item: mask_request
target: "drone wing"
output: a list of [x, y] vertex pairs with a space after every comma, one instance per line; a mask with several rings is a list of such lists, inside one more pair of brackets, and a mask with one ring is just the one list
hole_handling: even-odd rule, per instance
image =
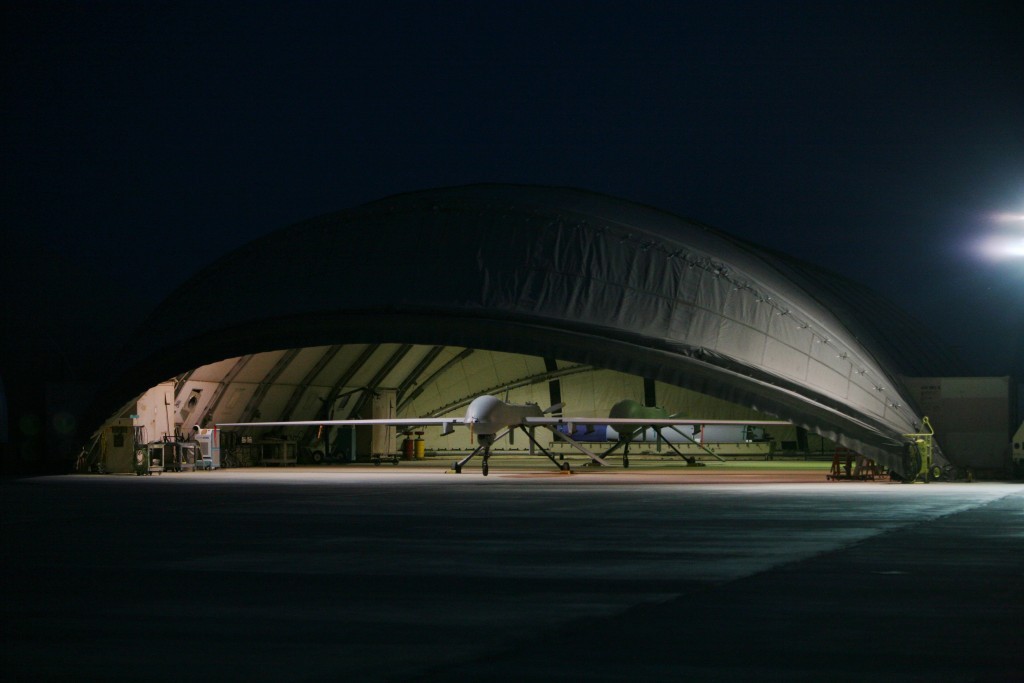
[[273, 421], [226, 423], [218, 423], [218, 427], [306, 427], [379, 425], [401, 427], [441, 426], [443, 435], [452, 433], [454, 426], [468, 424], [464, 416], [454, 418], [390, 418], [356, 419], [309, 420], [299, 421]]
[[666, 427], [690, 425], [732, 425], [755, 426], [790, 426], [792, 422], [779, 420], [741, 420], [674, 418], [645, 418], [575, 417], [528, 417], [524, 419], [524, 424], [537, 426], [580, 425], [607, 426]]

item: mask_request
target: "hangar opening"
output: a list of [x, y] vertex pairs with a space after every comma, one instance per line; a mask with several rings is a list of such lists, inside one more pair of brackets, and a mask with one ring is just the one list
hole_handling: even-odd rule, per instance
[[[494, 393], [516, 402], [565, 403], [567, 413], [601, 415], [611, 401], [627, 398], [701, 418], [779, 418], [793, 425], [778, 441], [805, 448], [807, 434], [854, 451], [895, 470], [908, 469], [906, 434], [921, 431], [923, 420], [899, 377], [929, 375], [929, 367], [956, 362], [906, 315], [856, 283], [704, 225], [640, 205], [580, 190], [481, 184], [400, 195], [291, 226], [245, 246], [208, 267], [162, 303], [124, 351], [122, 367], [98, 400], [95, 424], [156, 431], [159, 412], [168, 435], [224, 422], [315, 420], [346, 414], [440, 415], [453, 412], [480, 393]], [[320, 452], [327, 459], [349, 435], [319, 446], [325, 435], [306, 428], [280, 429], [284, 462]], [[438, 440], [435, 450], [466, 448], [465, 435]], [[367, 455], [384, 454], [387, 435], [362, 437], [370, 440]], [[240, 427], [239, 439], [253, 438]]]
[[[206, 365], [148, 389], [134, 404], [130, 425], [135, 433], [119, 450], [106, 445], [99, 460], [105, 471], [134, 471], [134, 449], [148, 443], [147, 462], [162, 469], [168, 466], [165, 442], [197, 440], [201, 446], [174, 466], [204, 467], [194, 458], [208, 456], [211, 467], [368, 462], [435, 459], [445, 464], [476, 448], [469, 429], [444, 434], [438, 429], [412, 428], [306, 426], [220, 429], [215, 451], [203, 439], [219, 423], [260, 421], [266, 414], [285, 421], [297, 416], [315, 419], [376, 418], [459, 415], [478, 395], [497, 395], [510, 402], [564, 407], [557, 413], [606, 417], [614, 404], [627, 399], [641, 405], [663, 407], [668, 414], [697, 419], [708, 416], [736, 421], [764, 419], [754, 410], [675, 386], [589, 365], [527, 355], [448, 346], [376, 343], [323, 346], [251, 354]], [[691, 429], [645, 430], [631, 443], [633, 458], [685, 465], [693, 460], [800, 458], [831, 456], [836, 444], [791, 426], [767, 428], [758, 425], [730, 424]], [[573, 438], [602, 451], [616, 442], [617, 432], [602, 427], [579, 428]], [[566, 442], [547, 434], [540, 437], [559, 458], [586, 465], [588, 459]], [[533, 450], [526, 438], [500, 443], [497, 454], [528, 455]], [[621, 452], [613, 462], [621, 465]]]

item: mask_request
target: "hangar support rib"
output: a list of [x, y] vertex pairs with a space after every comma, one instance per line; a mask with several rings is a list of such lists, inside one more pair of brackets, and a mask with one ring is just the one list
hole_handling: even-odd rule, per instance
[[400, 412], [411, 402], [420, 396], [424, 390], [451, 369], [466, 359], [474, 353], [474, 349], [470, 348], [466, 348], [433, 373], [416, 387], [409, 396], [403, 399], [398, 406], [397, 411]]
[[383, 381], [387, 376], [401, 361], [409, 352], [414, 346], [410, 344], [405, 344], [392, 354], [384, 364], [366, 384], [363, 388], [368, 390], [362, 394], [349, 412], [349, 414], [360, 414], [369, 399], [369, 394], [377, 390]]
[[483, 394], [490, 395], [498, 395], [510, 390], [530, 386], [573, 375], [594, 371], [595, 367], [588, 365], [579, 365], [551, 372], [547, 372], [485, 388], [480, 390], [472, 395], [462, 397], [450, 403], [429, 412], [429, 416], [442, 416], [454, 410], [468, 406], [474, 399]]
[[[249, 354], [239, 358], [233, 366], [225, 375], [223, 379], [218, 384], [213, 396], [208, 403], [205, 413], [207, 415], [215, 415], [218, 407], [225, 394], [227, 389], [239, 374], [252, 359], [256, 354]], [[174, 425], [168, 425], [171, 429]]]
[[270, 371], [264, 376], [243, 410], [241, 421], [250, 421], [258, 414], [260, 405], [268, 392], [275, 382], [290, 364], [298, 355], [301, 349], [295, 348], [285, 352]]
[[404, 403], [404, 398], [410, 390], [418, 384], [419, 379], [441, 354], [444, 350], [445, 346], [435, 345], [429, 350], [417, 365], [401, 383], [398, 388], [396, 398], [396, 402], [400, 408]]
[[280, 416], [280, 420], [289, 420], [297, 407], [302, 397], [315, 380], [343, 348], [343, 345], [331, 345], [326, 350], [314, 366], [306, 374], [293, 391]]
[[[318, 413], [325, 419], [329, 415], [334, 403], [339, 397], [342, 391], [351, 379], [369, 360], [379, 348], [381, 344], [369, 344], [363, 351], [354, 363], [336, 380], [325, 398], [321, 399], [322, 405]], [[314, 428], [308, 428], [298, 442], [300, 449], [305, 448], [315, 439], [318, 430]]]

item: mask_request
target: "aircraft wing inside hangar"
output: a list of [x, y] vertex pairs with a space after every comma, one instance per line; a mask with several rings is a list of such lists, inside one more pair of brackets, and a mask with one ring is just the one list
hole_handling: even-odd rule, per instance
[[[222, 410], [269, 419], [315, 419], [326, 401], [365, 385], [395, 390], [396, 410], [436, 410], [490, 387], [503, 387], [514, 374], [535, 378], [576, 365], [609, 370], [693, 391], [762, 414], [782, 417], [888, 464], [898, 464], [901, 434], [918, 430], [922, 418], [900, 385], [900, 375], [951, 374], [952, 356], [931, 340], [911, 318], [858, 284], [704, 225], [647, 207], [589, 192], [560, 188], [482, 185], [403, 194], [291, 226], [245, 246], [214, 263], [168, 298], [126, 347], [122, 374], [113, 377], [98, 401], [97, 424], [153, 384], [176, 377], [174, 404], [189, 403], [197, 368], [216, 376], [199, 394]], [[464, 352], [492, 354], [514, 365], [491, 379], [481, 376], [428, 403], [426, 390], [402, 404], [438, 366]], [[434, 391], [451, 381], [455, 374], [440, 373]], [[525, 358], [542, 367], [516, 368]], [[189, 325], [166, 325], [186, 315]], [[235, 395], [244, 385], [252, 388], [248, 396]], [[352, 393], [350, 401], [370, 400]]]

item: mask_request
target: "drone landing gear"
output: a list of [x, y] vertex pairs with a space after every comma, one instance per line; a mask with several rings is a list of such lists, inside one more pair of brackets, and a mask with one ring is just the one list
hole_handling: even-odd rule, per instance
[[549, 451], [542, 446], [536, 439], [531, 431], [525, 428], [520, 426], [520, 428], [526, 435], [534, 447], [538, 449], [562, 472], [567, 473], [571, 473], [571, 467], [570, 463], [564, 460], [564, 455], [561, 461], [557, 458]]
[[622, 462], [624, 469], [629, 467], [628, 451], [629, 439], [621, 439], [603, 452], [601, 453], [600, 459], [592, 455], [591, 456], [594, 460], [600, 462], [600, 464], [606, 464], [603, 459], [611, 455], [621, 447], [624, 448], [623, 455], [623, 460]]
[[[495, 437], [491, 437], [463, 459], [452, 463], [451, 470], [457, 474], [461, 474], [463, 468], [477, 453], [482, 453], [481, 472], [483, 476], [488, 476], [489, 470], [490, 449], [494, 442], [508, 434], [506, 432]], [[538, 442], [530, 431], [524, 427], [520, 427], [534, 446], [538, 449], [562, 472], [571, 473], [571, 466], [569, 462], [564, 461], [564, 455], [561, 461]]]
[[[673, 444], [665, 438], [664, 442], [671, 450], [682, 458], [686, 463], [688, 467], [706, 467], [705, 463], [697, 460], [695, 456], [690, 455], [686, 455], [679, 451]], [[701, 447], [719, 460], [723, 460], [722, 458], [708, 449], [701, 446]]]
[[[627, 469], [630, 467], [629, 450], [629, 446], [632, 442], [632, 438], [623, 438], [602, 454], [602, 457], [607, 457], [620, 448], [623, 448], [622, 462], [622, 466]], [[670, 441], [660, 436], [660, 430], [657, 430], [662, 443], [666, 445], [690, 467], [702, 467], [707, 466], [702, 462], [697, 460], [695, 456], [684, 454]], [[725, 460], [709, 449], [690, 439], [691, 443], [700, 447], [706, 452], [721, 461]]]
[[464, 466], [475, 456], [482, 451], [483, 453], [482, 472], [485, 477], [489, 472], [488, 461], [490, 448], [494, 441], [493, 437], [491, 440], [484, 442], [463, 459], [452, 463], [451, 469], [457, 474], [461, 474]]

